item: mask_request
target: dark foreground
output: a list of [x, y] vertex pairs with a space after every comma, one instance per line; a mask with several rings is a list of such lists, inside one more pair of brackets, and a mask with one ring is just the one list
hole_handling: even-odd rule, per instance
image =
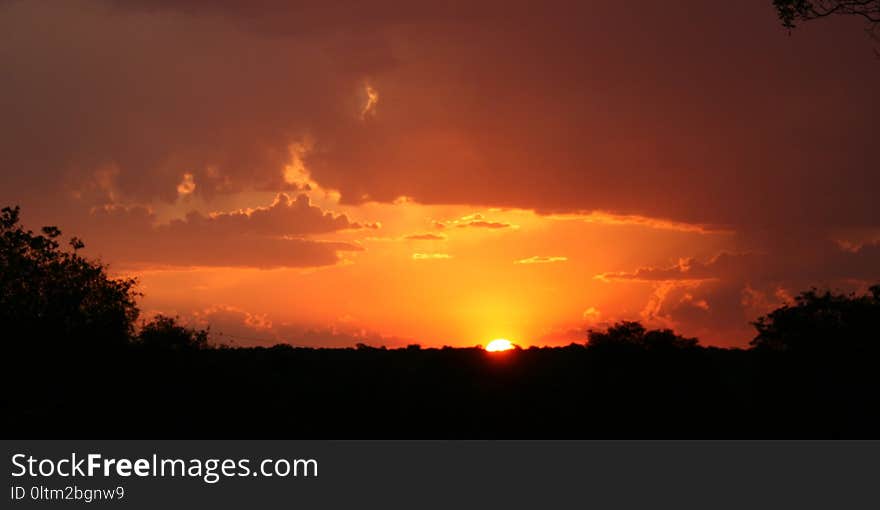
[[108, 438], [453, 438], [879, 438], [880, 429], [880, 284], [858, 295], [811, 289], [757, 320], [750, 350], [724, 350], [701, 347], [697, 339], [684, 337], [668, 329], [650, 331], [637, 322], [621, 321], [603, 330], [585, 332], [588, 345], [489, 353], [479, 349], [375, 349], [213, 348], [207, 330], [192, 329], [161, 315], [140, 323], [136, 280], [110, 278], [104, 265], [81, 256], [82, 241], [73, 237], [63, 249], [58, 228], [45, 226], [39, 235], [21, 226], [18, 207], [0, 210], [0, 411], [6, 436]]
[[479, 349], [298, 349], [282, 346], [266, 349], [209, 349], [175, 352], [130, 347], [106, 353], [56, 355], [34, 352], [5, 356], [2, 414], [6, 436], [42, 437], [249, 438], [872, 438], [880, 436], [880, 376], [875, 357], [835, 355], [802, 357], [787, 353], [705, 348], [672, 349], [660, 352], [618, 348], [604, 349], [574, 345], [563, 348], [548, 348], [489, 353]]

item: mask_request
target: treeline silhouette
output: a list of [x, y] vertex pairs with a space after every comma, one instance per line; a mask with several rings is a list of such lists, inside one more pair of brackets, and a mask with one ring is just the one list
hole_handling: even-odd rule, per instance
[[748, 350], [705, 347], [670, 330], [649, 330], [636, 322], [620, 322], [606, 329], [586, 331], [584, 344], [489, 353], [479, 348], [387, 348], [362, 345], [344, 349], [303, 348], [280, 345], [268, 348], [235, 348], [209, 345], [208, 331], [182, 326], [176, 319], [162, 316], [140, 323], [134, 280], [110, 278], [104, 265], [78, 255], [83, 243], [75, 238], [63, 249], [58, 228], [46, 227], [38, 234], [21, 227], [19, 208], [4, 208], [0, 217], [0, 328], [2, 336], [3, 427], [7, 435], [50, 437], [123, 437], [454, 438], [876, 438], [880, 429], [880, 355], [880, 284], [861, 295], [812, 290], [755, 322], [757, 334]]

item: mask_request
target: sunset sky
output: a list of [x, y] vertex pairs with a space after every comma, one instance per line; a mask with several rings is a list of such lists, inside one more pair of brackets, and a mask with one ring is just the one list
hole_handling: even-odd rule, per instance
[[387, 345], [469, 346], [504, 337], [522, 346], [585, 342], [585, 330], [625, 319], [676, 330], [714, 345], [745, 346], [753, 335], [749, 322], [813, 285], [856, 291], [880, 280], [880, 63], [859, 19], [831, 18], [809, 22], [787, 35], [769, 1], [477, 2], [102, 1], [31, 2], [0, 0], [0, 205], [20, 205], [28, 228], [51, 224], [86, 240], [86, 254], [108, 263], [113, 274], [138, 276], [144, 314], [166, 313], [211, 329], [215, 341], [245, 345], [289, 344], [318, 346]]

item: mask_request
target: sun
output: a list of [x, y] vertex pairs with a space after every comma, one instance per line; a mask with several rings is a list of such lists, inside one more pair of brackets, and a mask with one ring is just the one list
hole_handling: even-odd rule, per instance
[[489, 352], [494, 352], [505, 351], [513, 349], [514, 345], [510, 341], [506, 339], [496, 339], [489, 342], [486, 346], [485, 350]]

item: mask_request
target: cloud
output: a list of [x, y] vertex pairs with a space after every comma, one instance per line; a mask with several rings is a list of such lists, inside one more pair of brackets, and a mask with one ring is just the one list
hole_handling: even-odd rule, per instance
[[648, 266], [632, 271], [600, 273], [596, 278], [609, 283], [627, 283], [647, 285], [649, 290], [645, 303], [637, 318], [650, 325], [678, 329], [687, 334], [698, 336], [710, 343], [743, 345], [755, 334], [750, 322], [791, 300], [794, 295], [813, 286], [827, 287], [841, 291], [863, 291], [872, 283], [880, 282], [880, 243], [868, 241], [855, 245], [842, 245], [833, 241], [811, 242], [800, 237], [780, 241], [770, 252], [722, 252], [704, 261], [685, 256], [675, 264], [667, 266]]
[[599, 322], [602, 316], [601, 312], [597, 308], [593, 307], [588, 307], [582, 314], [583, 320], [591, 324], [594, 324]]
[[465, 224], [460, 224], [456, 227], [463, 228], [471, 227], [478, 228], [499, 229], [510, 228], [512, 225], [508, 223], [491, 221], [479, 220], [475, 220], [469, 222]]
[[379, 101], [379, 94], [377, 90], [367, 83], [364, 88], [366, 99], [364, 106], [361, 112], [361, 119], [364, 120], [371, 116], [375, 116], [376, 112], [376, 107]]
[[211, 340], [217, 343], [231, 343], [236, 340], [247, 340], [254, 343], [267, 344], [277, 343], [277, 335], [273, 328], [273, 323], [266, 314], [255, 314], [234, 306], [220, 304], [194, 311], [187, 319], [189, 323], [201, 328], [210, 328]]
[[182, 178], [181, 182], [177, 185], [177, 191], [179, 195], [184, 196], [192, 194], [196, 188], [193, 175], [190, 173], [185, 173]]
[[350, 325], [311, 326], [292, 325], [288, 324], [278, 327], [278, 333], [283, 342], [298, 346], [327, 347], [354, 347], [358, 344], [363, 344], [375, 347], [400, 347], [414, 343], [413, 339], [392, 335], [388, 335]]
[[[230, 211], [255, 191], [323, 190], [347, 205], [398, 200], [490, 211], [491, 207], [533, 210], [552, 217], [670, 232], [640, 232], [638, 242], [621, 234], [621, 250], [639, 250], [641, 244], [681, 237], [704, 245], [673, 246], [683, 262], [636, 261], [598, 278], [651, 291], [664, 282], [700, 282], [698, 287], [677, 286], [667, 292], [654, 316], [701, 320], [741, 305], [743, 289], [753, 290], [748, 306], [757, 309], [776, 299], [778, 288], [790, 292], [813, 285], [859, 285], [880, 278], [878, 243], [846, 238], [827, 243], [831, 232], [880, 228], [876, 139], [880, 102], [875, 100], [880, 67], [871, 65], [870, 42], [844, 22], [787, 38], [761, 1], [733, 8], [714, 2], [606, 2], [537, 6], [532, 2], [485, 0], [470, 2], [346, 2], [71, 0], [64, 2], [2, 2], [0, 67], [13, 70], [0, 81], [0, 204], [17, 204], [88, 239], [90, 250], [115, 263], [265, 267], [315, 267], [340, 263], [362, 248], [356, 243], [322, 239], [344, 230], [379, 226], [321, 210], [294, 194], [255, 210]], [[516, 225], [475, 215], [432, 224], [434, 232], [513, 231]], [[197, 213], [160, 225], [154, 212], [187, 206], [228, 210], [215, 216]], [[726, 249], [717, 259], [691, 256]]]
[[[639, 218], [667, 218], [666, 229], [718, 224], [737, 231], [747, 227], [809, 223], [817, 228], [880, 223], [874, 193], [880, 182], [875, 166], [875, 126], [880, 103], [850, 99], [873, 96], [880, 70], [857, 60], [865, 45], [862, 35], [837, 24], [791, 40], [781, 37], [773, 16], [757, 4], [732, 12], [710, 3], [632, 6], [611, 2], [598, 6], [571, 1], [563, 8], [487, 0], [467, 5], [427, 5], [390, 1], [327, 6], [309, 2], [91, 2], [73, 1], [60, 3], [6, 2], [0, 24], [8, 44], [0, 64], [17, 72], [0, 82], [0, 135], [6, 142], [0, 165], [14, 170], [3, 175], [1, 200], [13, 195], [76, 191], [102, 165], [118, 167], [115, 192], [124, 202], [178, 201], [178, 188], [202, 198], [251, 190], [289, 190], [284, 170], [295, 161], [289, 148], [309, 136], [315, 144], [299, 161], [325, 190], [338, 190], [344, 204], [409, 196], [420, 203], [515, 207], [559, 213], [606, 211], [596, 221], [640, 223]], [[494, 221], [474, 220], [473, 227], [506, 228]], [[778, 95], [777, 90], [799, 90], [798, 94]], [[181, 177], [192, 174], [193, 189]]]
[[503, 222], [486, 220], [481, 214], [473, 214], [475, 215], [466, 216], [458, 220], [453, 221], [454, 225], [459, 228], [475, 228], [498, 229], [503, 229], [510, 228], [515, 226], [509, 223]]
[[209, 328], [209, 341], [214, 344], [222, 344], [239, 347], [260, 346], [265, 347], [280, 344], [309, 347], [354, 347], [359, 343], [375, 346], [397, 347], [409, 344], [412, 340], [390, 335], [384, 335], [358, 325], [356, 321], [345, 318], [330, 324], [308, 324], [286, 323], [273, 320], [266, 314], [256, 314], [234, 306], [220, 304], [212, 306], [183, 315], [181, 319], [185, 324], [201, 328]]
[[298, 236], [325, 233], [351, 229], [378, 228], [378, 224], [363, 224], [351, 221], [343, 214], [336, 215], [331, 212], [325, 212], [319, 207], [311, 205], [308, 195], [301, 194], [294, 199], [282, 193], [277, 195], [273, 203], [269, 206], [237, 211], [216, 213], [206, 216], [196, 213], [190, 213], [185, 220], [176, 220], [171, 222], [168, 228], [197, 229], [207, 232], [219, 233], [229, 231], [240, 233], [250, 233], [266, 235], [285, 235]]
[[422, 234], [414, 234], [405, 236], [404, 239], [409, 240], [425, 240], [436, 241], [445, 240], [447, 236], [429, 233], [424, 233]]
[[631, 214], [625, 215], [599, 211], [594, 211], [587, 213], [547, 213], [548, 217], [560, 220], [575, 220], [590, 223], [612, 225], [631, 225], [663, 230], [668, 230], [701, 234], [712, 234], [731, 233], [731, 231], [720, 227], [675, 221], [659, 218], [654, 218]]
[[[664, 281], [654, 284], [651, 296], [640, 313], [640, 318], [644, 323], [655, 326], [674, 329], [680, 329], [683, 324], [690, 328], [698, 328], [709, 322], [713, 323], [717, 331], [731, 325], [726, 324], [717, 317], [709, 315], [712, 309], [706, 297], [701, 296], [699, 292], [706, 293], [706, 286], [701, 287], [702, 281]], [[745, 327], [747, 323], [740, 309], [731, 308], [738, 313], [737, 319], [740, 321], [737, 325]], [[713, 293], [713, 300], [718, 300], [718, 293]]]
[[[493, 16], [502, 3], [483, 0], [463, 11], [449, 6], [416, 6], [395, 2], [339, 7], [271, 2], [157, 2], [124, 2], [44, 4], [6, 3], [1, 27], [12, 45], [1, 63], [18, 71], [0, 84], [0, 135], [8, 142], [0, 163], [11, 170], [0, 177], [0, 197], [21, 202], [25, 194], [51, 208], [58, 192], [78, 193], [97, 182], [98, 168], [115, 167], [113, 201], [177, 201], [180, 195], [208, 198], [241, 191], [290, 189], [286, 168], [307, 169], [312, 181], [339, 192], [346, 203], [409, 196], [420, 202], [512, 206], [578, 216], [584, 221], [701, 233], [746, 229], [755, 225], [809, 223], [817, 235], [834, 225], [878, 224], [880, 213], [870, 191], [880, 185], [872, 168], [877, 102], [852, 103], [848, 97], [871, 97], [878, 70], [839, 60], [838, 54], [856, 55], [861, 41], [833, 27], [795, 41], [781, 40], [771, 17], [755, 6], [739, 10], [736, 22], [709, 34], [695, 28], [720, 16], [718, 6], [702, 5], [664, 9], [648, 5], [634, 14], [624, 6], [591, 7], [587, 21], [573, 22], [587, 7], [574, 4], [568, 9], [537, 9], [504, 3], [506, 17]], [[366, 85], [382, 98], [365, 123], [361, 117], [370, 97]], [[602, 27], [619, 18], [635, 20], [612, 37]], [[472, 228], [507, 229], [501, 221], [472, 220]], [[744, 25], [755, 35], [746, 45], [736, 36]], [[668, 65], [644, 57], [655, 50], [672, 60]], [[292, 154], [290, 148], [308, 137], [310, 150]], [[766, 83], [753, 84], [746, 76], [765, 75]], [[444, 37], [453, 22], [460, 39]], [[781, 97], [773, 91], [796, 89], [801, 92]], [[839, 87], [826, 87], [827, 76], [835, 76]], [[716, 59], [720, 50], [737, 66]], [[670, 118], [676, 118], [676, 130], [665, 129]], [[828, 133], [849, 133], [828, 140]]]
[[727, 276], [734, 271], [740, 273], [758, 264], [761, 255], [750, 253], [733, 253], [723, 252], [704, 262], [699, 261], [693, 258], [681, 258], [675, 265], [663, 267], [644, 267], [631, 272], [609, 272], [597, 274], [594, 278], [605, 281], [621, 280], [644, 281], [695, 281], [717, 279], [723, 275]]
[[412, 253], [412, 260], [426, 260], [449, 259], [453, 257], [448, 254], [444, 253]]
[[437, 221], [432, 222], [435, 228], [441, 230], [448, 227], [467, 228], [481, 228], [494, 230], [512, 228], [518, 228], [518, 226], [505, 222], [487, 220], [483, 215], [478, 213], [469, 215], [456, 219], [442, 222]]
[[831, 242], [826, 244], [823, 256], [825, 266], [821, 272], [829, 276], [844, 279], [880, 281], [880, 240], [871, 240], [845, 246], [838, 245], [835, 251], [831, 246]]
[[224, 266], [269, 268], [278, 267], [317, 267], [337, 264], [340, 260], [340, 253], [362, 251], [362, 246], [347, 242], [335, 242], [311, 239], [306, 237], [365, 226], [351, 221], [345, 215], [335, 215], [310, 204], [308, 198], [302, 195], [294, 201], [281, 193], [270, 206], [243, 211], [226, 212], [207, 215], [192, 211], [183, 218], [160, 224], [150, 210], [141, 206], [108, 206], [94, 209], [88, 227], [83, 234], [84, 238], [98, 240], [95, 244], [89, 244], [90, 251], [121, 265]]
[[585, 344], [587, 340], [587, 328], [579, 327], [557, 327], [548, 330], [539, 335], [536, 339], [536, 345], [561, 346], [573, 343], [578, 344]]
[[558, 262], [563, 262], [568, 260], [568, 258], [563, 256], [533, 256], [528, 258], [515, 261], [516, 264], [538, 264]]

